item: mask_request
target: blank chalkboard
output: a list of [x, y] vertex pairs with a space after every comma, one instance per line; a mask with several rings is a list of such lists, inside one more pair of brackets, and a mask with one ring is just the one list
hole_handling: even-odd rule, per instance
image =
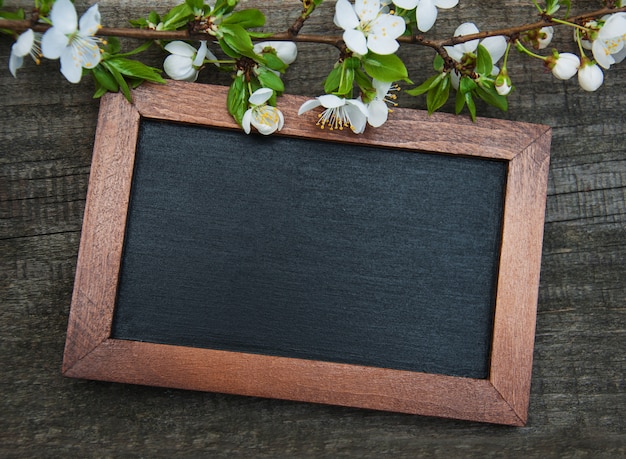
[[526, 423], [530, 384], [549, 152], [550, 130], [544, 126], [483, 119], [477, 121], [411, 110], [395, 109], [387, 125], [358, 136], [348, 131], [321, 131], [315, 124], [315, 114], [296, 115], [304, 97], [284, 96], [278, 100], [287, 122], [281, 132], [272, 136], [244, 135], [225, 110], [226, 88], [174, 82], [166, 85], [144, 85], [134, 91], [131, 105], [120, 95], [106, 95], [101, 105], [62, 370], [66, 376], [342, 405], [517, 425]]
[[478, 378], [488, 377], [506, 169], [505, 161], [478, 158], [456, 157], [282, 137], [248, 136], [242, 132], [145, 120], [141, 123], [112, 338], [331, 361]]

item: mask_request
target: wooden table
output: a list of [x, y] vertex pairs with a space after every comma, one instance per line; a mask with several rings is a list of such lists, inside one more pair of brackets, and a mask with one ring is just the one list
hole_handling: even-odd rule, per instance
[[[1, 37], [0, 48], [0, 136], [0, 363], [3, 395], [0, 402], [0, 456], [13, 457], [205, 455], [279, 457], [560, 457], [623, 457], [626, 453], [625, 393], [626, 207], [626, 126], [623, 122], [625, 63], [606, 71], [604, 86], [595, 93], [584, 93], [574, 80], [562, 83], [543, 71], [539, 62], [514, 54], [508, 63], [515, 87], [508, 114], [479, 105], [480, 115], [547, 124], [554, 128], [529, 421], [526, 427], [516, 428], [310, 404], [68, 379], [62, 377], [60, 371], [98, 109], [88, 77], [76, 86], [68, 83], [58, 71], [58, 62], [48, 61], [37, 67], [29, 61], [14, 80], [7, 67], [12, 40]], [[442, 12], [432, 36], [449, 36], [459, 23], [473, 19], [483, 30], [533, 20], [531, 2], [464, 1], [454, 10]], [[321, 84], [336, 55], [333, 47], [299, 45], [300, 55], [285, 77], [288, 92], [313, 96], [322, 92]], [[104, 24], [118, 27], [156, 7], [154, 1], [99, 1]], [[285, 30], [297, 15], [298, 2], [248, 1], [247, 6], [272, 7], [267, 29]], [[420, 82], [430, 75], [432, 51], [403, 48], [412, 80]], [[310, 19], [303, 32], [336, 31], [332, 23], [332, 8], [327, 4]], [[228, 84], [228, 77], [205, 71], [199, 81]], [[403, 107], [424, 108], [424, 98], [400, 97]], [[160, 67], [164, 55], [156, 49], [148, 52], [144, 61]], [[557, 42], [562, 50], [571, 46], [569, 31], [561, 31]], [[596, 1], [575, 2], [578, 9], [594, 9]], [[29, 9], [29, 2], [4, 2]], [[88, 2], [78, 1], [79, 13], [85, 10]]]

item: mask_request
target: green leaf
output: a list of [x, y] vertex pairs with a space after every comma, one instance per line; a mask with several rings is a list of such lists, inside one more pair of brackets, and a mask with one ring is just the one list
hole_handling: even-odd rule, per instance
[[248, 107], [248, 96], [243, 76], [237, 76], [234, 80], [229, 89], [227, 99], [227, 105], [229, 113], [230, 113], [239, 125], [241, 125], [242, 118]]
[[222, 24], [237, 24], [246, 29], [251, 28], [262, 27], [265, 23], [266, 18], [264, 14], [257, 9], [252, 9], [252, 8], [235, 12], [222, 20]]
[[342, 66], [337, 64], [331, 71], [328, 75], [324, 83], [324, 90], [326, 94], [330, 94], [334, 92], [338, 89], [340, 83], [342, 71]]
[[472, 121], [475, 121], [476, 117], [476, 107], [474, 102], [473, 97], [471, 92], [461, 93], [463, 92], [458, 91], [456, 95], [455, 114], [460, 114], [465, 105], [467, 105]]
[[253, 59], [257, 57], [253, 50], [253, 45], [250, 37], [248, 33], [244, 28], [237, 24], [222, 24], [219, 28], [223, 35], [223, 39], [230, 48], [241, 55], [249, 57]]
[[343, 65], [342, 68], [341, 77], [337, 93], [348, 98], [351, 98], [354, 82], [354, 74], [355, 72], [353, 68]]
[[459, 85], [459, 90], [462, 94], [466, 94], [476, 89], [478, 85], [476, 83], [473, 79], [467, 76], [463, 76], [460, 80]]
[[386, 55], [379, 55], [371, 52], [362, 58], [363, 66], [368, 75], [382, 82], [391, 82], [408, 79], [408, 72], [402, 60], [394, 54]]
[[165, 83], [165, 81], [162, 77], [159, 69], [148, 66], [138, 61], [117, 57], [106, 60], [110, 67], [114, 68], [122, 74], [131, 77], [159, 83]]
[[425, 93], [437, 85], [447, 75], [441, 72], [440, 74], [434, 75], [418, 86], [412, 89], [406, 91], [406, 93], [413, 96], [417, 96]]
[[362, 69], [358, 68], [359, 69], [355, 69], [355, 77], [354, 79], [362, 94], [362, 98], [366, 103], [371, 101], [376, 95], [376, 91], [373, 86], [371, 79], [367, 75]]
[[268, 53], [264, 53], [261, 55], [262, 59], [264, 65], [270, 69], [282, 72], [288, 67], [273, 51]]
[[110, 61], [103, 61], [102, 64], [111, 74], [115, 79], [120, 89], [127, 100], [132, 103], [132, 98], [129, 87], [121, 73], [114, 67], [110, 65]]
[[110, 54], [114, 54], [118, 53], [121, 49], [121, 45], [119, 39], [115, 37], [112, 36], [107, 38], [107, 43], [105, 46], [105, 51]]
[[155, 25], [157, 25], [161, 22], [161, 18], [160, 17], [156, 11], [151, 11], [148, 16], [148, 21]]
[[434, 59], [433, 64], [435, 71], [442, 73], [444, 69], [444, 60], [442, 56], [438, 54], [437, 54]]
[[428, 91], [427, 96], [427, 107], [429, 114], [431, 114], [440, 108], [445, 104], [449, 97], [450, 86], [450, 80], [449, 76], [443, 79], [435, 86]]
[[114, 77], [103, 65], [99, 64], [99, 65], [93, 68], [93, 75], [95, 79], [99, 85], [107, 91], [116, 92], [119, 90], [119, 85]]
[[484, 101], [488, 104], [500, 109], [505, 112], [508, 110], [508, 101], [506, 97], [499, 95], [494, 87], [484, 87], [478, 86], [475, 91], [476, 95], [477, 95]]
[[163, 30], [175, 30], [184, 25], [191, 20], [194, 19], [194, 14], [192, 9], [185, 2], [171, 9], [162, 19], [163, 26]]
[[232, 58], [238, 59], [238, 58], [242, 57], [240, 53], [239, 53], [229, 46], [223, 38], [218, 40], [218, 42], [223, 52], [228, 56]]
[[271, 71], [266, 69], [259, 69], [257, 77], [258, 77], [259, 81], [263, 87], [269, 88], [279, 93], [283, 92], [285, 88], [281, 78]]
[[490, 75], [493, 69], [493, 64], [491, 56], [488, 51], [483, 45], [479, 44], [477, 50], [476, 73], [483, 75]]

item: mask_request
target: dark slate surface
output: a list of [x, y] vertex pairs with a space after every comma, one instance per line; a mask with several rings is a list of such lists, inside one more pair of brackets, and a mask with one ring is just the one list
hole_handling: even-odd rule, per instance
[[143, 121], [139, 141], [113, 336], [118, 338], [342, 362], [478, 378], [487, 378], [497, 269], [506, 162], [397, 151], [287, 138], [268, 138], [229, 131]]

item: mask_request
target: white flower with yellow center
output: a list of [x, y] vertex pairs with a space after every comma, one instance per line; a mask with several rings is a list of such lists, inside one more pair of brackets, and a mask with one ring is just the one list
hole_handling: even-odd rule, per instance
[[16, 41], [12, 46], [9, 62], [9, 68], [13, 76], [17, 78], [17, 70], [21, 68], [23, 64], [23, 59], [26, 55], [30, 55], [34, 61], [38, 64], [40, 63], [41, 52], [40, 45], [41, 34], [34, 33], [32, 29], [28, 29], [20, 35]]
[[399, 7], [408, 10], [416, 9], [416, 17], [418, 29], [423, 32], [426, 32], [432, 28], [437, 18], [438, 12], [438, 8], [447, 9], [452, 8], [457, 5], [459, 0], [393, 0], [394, 4]]
[[248, 100], [251, 107], [245, 112], [242, 121], [242, 126], [247, 135], [251, 132], [251, 126], [254, 126], [258, 132], [264, 135], [268, 135], [281, 130], [284, 124], [284, 118], [282, 112], [275, 107], [266, 104], [273, 94], [273, 90], [268, 88], [261, 88], [252, 93]]
[[369, 50], [377, 54], [386, 55], [395, 53], [399, 49], [399, 44], [396, 39], [404, 33], [406, 26], [404, 18], [382, 12], [384, 7], [379, 0], [356, 0], [354, 6], [347, 0], [337, 0], [333, 23], [344, 30], [343, 39], [347, 47], [354, 53], [365, 56]]
[[298, 112], [298, 116], [318, 106], [322, 105], [325, 109], [318, 117], [317, 125], [322, 129], [328, 126], [329, 130], [342, 130], [348, 126], [356, 135], [364, 132], [367, 120], [368, 111], [366, 106], [360, 100], [354, 99], [346, 99], [330, 94], [326, 94], [305, 102], [301, 106]]
[[61, 65], [61, 72], [71, 83], [78, 83], [81, 78], [83, 68], [91, 69], [98, 65], [101, 59], [101, 53], [98, 45], [99, 39], [94, 36], [101, 27], [100, 22], [100, 15], [97, 4], [89, 8], [78, 21], [75, 7], [70, 0], [57, 0], [53, 5], [49, 16], [53, 26], [43, 35], [41, 48], [44, 57], [51, 59], [60, 59]]
[[622, 60], [626, 57], [626, 13], [616, 13], [609, 16], [593, 41], [591, 49], [595, 60], [599, 65], [606, 69], [610, 68], [611, 65]]

